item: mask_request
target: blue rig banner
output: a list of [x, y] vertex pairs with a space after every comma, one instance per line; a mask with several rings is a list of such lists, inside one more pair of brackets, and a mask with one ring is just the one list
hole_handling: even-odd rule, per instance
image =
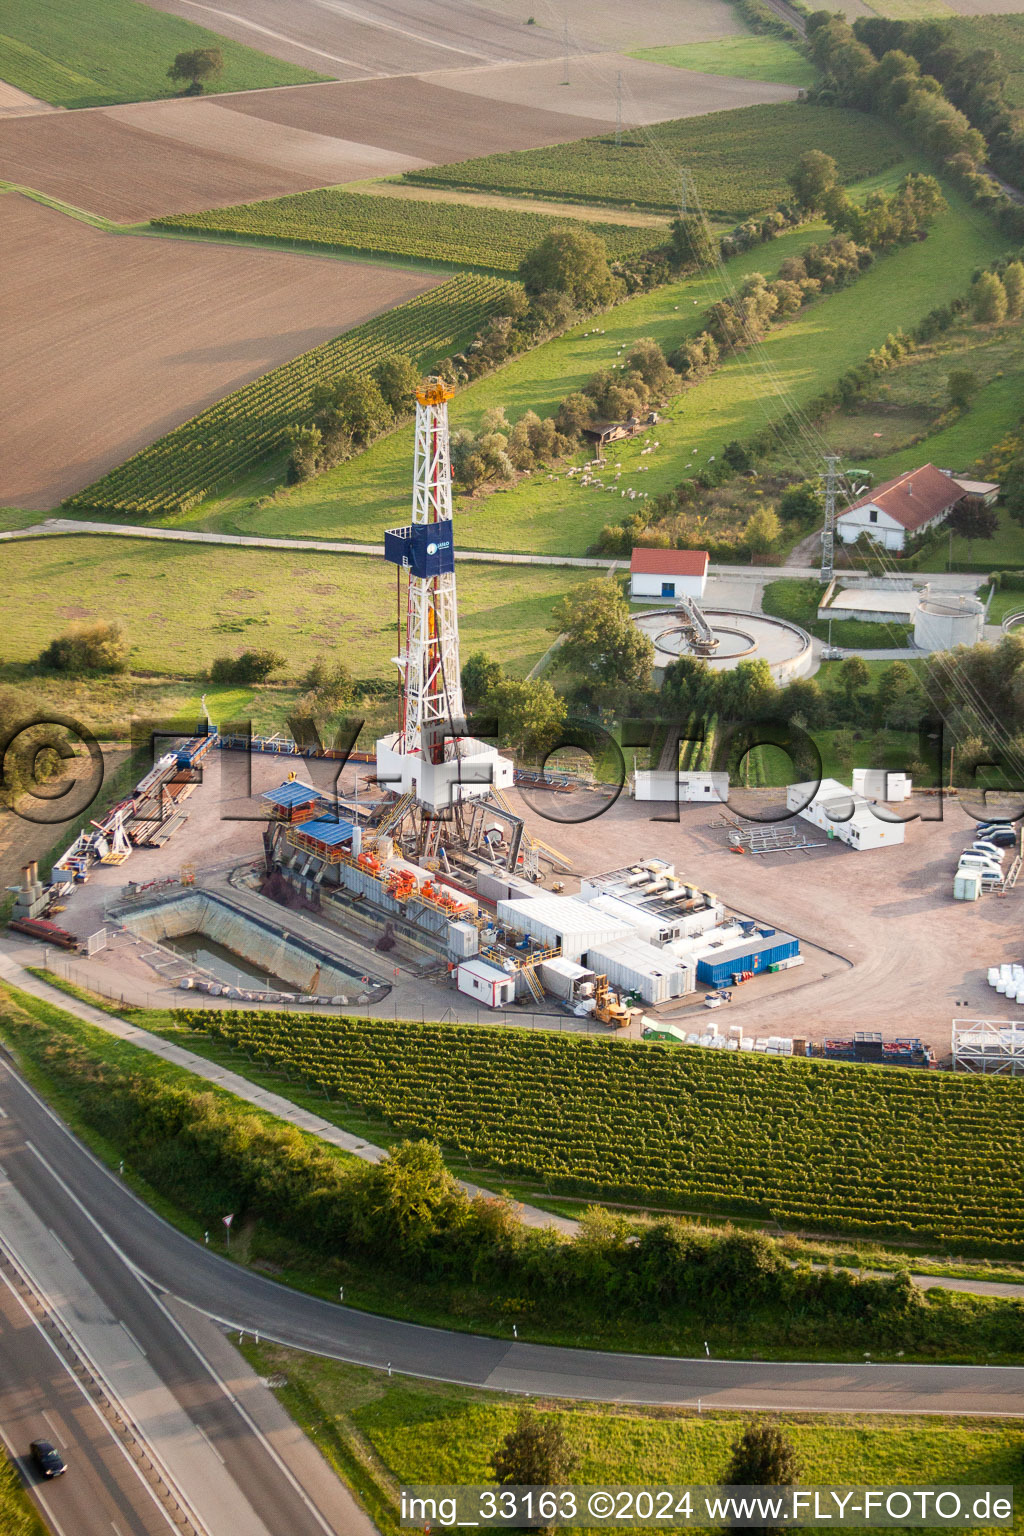
[[454, 568], [454, 550], [451, 522], [414, 525], [385, 531], [385, 559], [408, 570], [417, 578], [428, 578], [452, 572]]

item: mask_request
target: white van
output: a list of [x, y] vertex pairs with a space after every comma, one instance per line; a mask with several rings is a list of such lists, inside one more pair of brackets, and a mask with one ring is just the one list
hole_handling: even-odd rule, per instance
[[1003, 872], [1000, 865], [987, 856], [976, 853], [966, 852], [961, 855], [958, 867], [961, 870], [974, 870], [979, 872], [983, 875], [998, 880], [1002, 880]]

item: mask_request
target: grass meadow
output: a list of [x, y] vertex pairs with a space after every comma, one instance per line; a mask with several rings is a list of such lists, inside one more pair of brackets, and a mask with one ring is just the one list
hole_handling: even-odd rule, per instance
[[765, 35], [746, 34], [699, 43], [643, 48], [633, 51], [632, 57], [700, 73], [728, 76], [785, 84], [806, 88], [815, 82], [816, 72], [811, 62], [797, 47], [781, 38]]
[[324, 76], [269, 56], [188, 21], [131, 0], [49, 0], [0, 0], [0, 53], [5, 81], [34, 96], [61, 107], [74, 108], [170, 97], [181, 89], [166, 77], [176, 53], [197, 48], [220, 47], [224, 61], [223, 73], [207, 87], [208, 93], [262, 88], [322, 80]]
[[[298, 680], [314, 660], [326, 654], [343, 659], [355, 677], [395, 677], [395, 580], [391, 569], [375, 558], [320, 555], [307, 551], [250, 550], [165, 544], [125, 537], [68, 536], [12, 542], [5, 550], [6, 599], [23, 617], [9, 632], [4, 661], [32, 686], [23, 670], [50, 640], [79, 620], [122, 618], [131, 641], [131, 672], [157, 677], [198, 678], [216, 657], [270, 647], [287, 657], [278, 677]], [[527, 673], [552, 643], [548, 627], [552, 605], [575, 581], [593, 576], [592, 571], [460, 564], [458, 578], [463, 653], [482, 648], [516, 675]], [[242, 707], [241, 699], [222, 702], [222, 709]]]

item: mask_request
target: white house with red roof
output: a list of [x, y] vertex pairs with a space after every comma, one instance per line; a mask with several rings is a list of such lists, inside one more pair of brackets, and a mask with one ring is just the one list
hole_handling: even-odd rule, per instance
[[905, 473], [873, 489], [836, 517], [836, 532], [845, 543], [852, 543], [865, 532], [889, 551], [903, 551], [908, 537], [942, 522], [965, 495], [963, 485], [929, 463], [922, 467]]
[[703, 597], [708, 574], [709, 556], [706, 551], [647, 548], [638, 547], [633, 550], [631, 560], [631, 598], [636, 601], [648, 601], [673, 602], [684, 596], [699, 600]]

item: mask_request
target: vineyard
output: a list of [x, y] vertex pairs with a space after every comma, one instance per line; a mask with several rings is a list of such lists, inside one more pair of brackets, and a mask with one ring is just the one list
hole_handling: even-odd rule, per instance
[[677, 167], [686, 167], [692, 176], [705, 211], [711, 219], [734, 221], [791, 199], [785, 177], [804, 151], [823, 150], [836, 160], [841, 181], [851, 183], [895, 165], [903, 155], [894, 134], [880, 121], [849, 109], [784, 103], [746, 108], [659, 124], [636, 132], [617, 146], [612, 138], [592, 138], [529, 151], [501, 153], [460, 163], [407, 172], [402, 180], [417, 185], [439, 185], [642, 207], [665, 212], [678, 212], [681, 187]]
[[510, 291], [504, 279], [460, 273], [427, 293], [309, 351], [241, 388], [146, 448], [65, 503], [79, 511], [143, 518], [184, 512], [201, 502], [218, 484], [246, 470], [259, 459], [283, 447], [289, 426], [309, 420], [312, 388], [348, 372], [366, 376], [388, 355], [408, 354], [422, 367], [429, 366], [470, 338], [489, 316], [499, 312]]
[[[533, 212], [352, 193], [328, 188], [245, 205], [159, 219], [153, 222], [161, 228], [229, 232], [282, 242], [332, 246], [336, 249], [435, 260], [514, 273], [524, 256], [563, 220]], [[603, 239], [612, 260], [643, 252], [663, 238], [656, 230], [599, 222], [584, 225]]]
[[375, 1112], [403, 1134], [423, 1134], [499, 1170], [536, 1177], [549, 1186], [711, 1211], [771, 1217], [783, 1223], [876, 1235], [895, 1234], [1006, 1253], [1024, 1246], [1024, 1192], [1019, 1175], [1024, 1144], [1024, 1082], [815, 1062], [771, 1061], [690, 1049], [497, 1029], [260, 1014], [181, 1011], [175, 1016], [191, 1028], [214, 1034], [246, 1054], [281, 1066], [362, 1111]]

